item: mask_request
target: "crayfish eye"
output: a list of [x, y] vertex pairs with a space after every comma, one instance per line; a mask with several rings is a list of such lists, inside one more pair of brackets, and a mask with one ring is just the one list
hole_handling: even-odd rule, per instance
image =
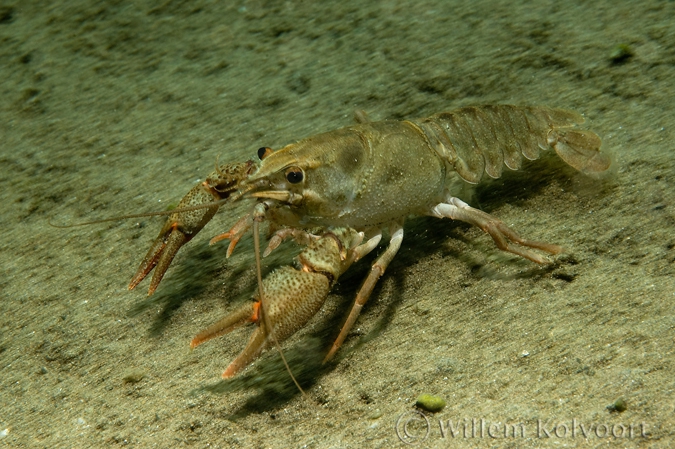
[[271, 154], [272, 154], [273, 150], [271, 148], [267, 147], [262, 147], [258, 149], [257, 153], [260, 160], [262, 160]]
[[286, 170], [285, 175], [286, 178], [289, 183], [294, 184], [300, 183], [303, 179], [304, 175], [302, 170], [298, 167], [291, 167]]

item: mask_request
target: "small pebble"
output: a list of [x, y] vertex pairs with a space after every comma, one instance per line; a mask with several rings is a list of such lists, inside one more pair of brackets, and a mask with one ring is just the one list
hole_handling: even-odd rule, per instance
[[140, 382], [145, 376], [145, 372], [139, 370], [137, 371], [129, 371], [124, 375], [123, 380], [124, 383], [130, 383], [134, 384]]
[[610, 60], [616, 64], [624, 62], [631, 58], [634, 54], [632, 48], [627, 44], [620, 44], [615, 46], [612, 50], [610, 54]]
[[440, 397], [429, 394], [421, 394], [417, 399], [416, 404], [415, 404], [418, 408], [434, 413], [441, 411], [445, 407], [446, 403], [444, 399]]
[[607, 406], [606, 408], [611, 412], [616, 412], [620, 413], [626, 410], [627, 408], [627, 404], [624, 399], [620, 398], [614, 402], [614, 403]]

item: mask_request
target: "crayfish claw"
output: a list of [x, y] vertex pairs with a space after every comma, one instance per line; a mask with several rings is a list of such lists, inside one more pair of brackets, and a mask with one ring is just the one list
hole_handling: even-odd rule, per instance
[[180, 248], [189, 240], [188, 236], [178, 229], [175, 226], [166, 240], [166, 243], [159, 257], [149, 288], [148, 295], [152, 295], [156, 290], [174, 258]]
[[[129, 290], [133, 289], [156, 267], [149, 289], [149, 295], [152, 295], [158, 286], [176, 254], [181, 247], [195, 236], [214, 216], [223, 202], [236, 196], [237, 190], [241, 184], [254, 169], [255, 165], [251, 160], [243, 163], [222, 165], [204, 181], [197, 184], [185, 195], [171, 214], [137, 270], [129, 285]], [[242, 219], [234, 226], [241, 225], [246, 220]], [[246, 228], [240, 231], [245, 232]]]
[[253, 223], [253, 217], [252, 213], [248, 213], [235, 223], [229, 231], [215, 236], [209, 241], [209, 245], [213, 245], [222, 240], [229, 239], [230, 241], [226, 253], [226, 258], [230, 257], [239, 241], [243, 236], [251, 227]]
[[222, 378], [228, 379], [233, 377], [244, 369], [254, 361], [262, 352], [265, 349], [267, 337], [263, 327], [258, 327], [252, 334], [246, 347], [228, 366], [222, 374]]
[[255, 303], [249, 302], [232, 313], [223, 318], [202, 331], [193, 338], [190, 344], [191, 350], [204, 342], [228, 333], [237, 328], [249, 322], [256, 322], [258, 318], [259, 301]]
[[[330, 281], [324, 274], [300, 271], [287, 266], [279, 268], [270, 274], [263, 282], [270, 323], [277, 341], [282, 342], [299, 330], [318, 312], [328, 295], [331, 285]], [[233, 377], [249, 365], [266, 349], [272, 344], [267, 327], [261, 317], [260, 301], [246, 305], [220, 320], [195, 336], [191, 343], [192, 348], [210, 339], [223, 335], [244, 324], [254, 322], [257, 326], [243, 351], [232, 361], [223, 374], [224, 379]]]
[[[152, 295], [158, 286], [179, 249], [199, 232], [217, 212], [219, 205], [213, 201], [218, 200], [217, 193], [206, 184], [202, 183], [194, 187], [181, 201], [178, 205], [175, 213], [171, 214], [137, 270], [129, 285], [130, 290], [134, 289], [155, 267], [156, 269], [152, 279], [148, 294]], [[197, 206], [197, 210], [183, 210]]]
[[178, 223], [174, 221], [167, 221], [139, 266], [128, 287], [129, 290], [133, 290], [152, 270], [156, 268], [151, 281], [148, 292], [148, 297], [155, 292], [163, 277], [180, 248], [191, 239], [194, 234], [189, 235], [181, 229]]
[[[156, 269], [151, 280], [148, 295], [152, 295], [154, 293], [178, 251], [189, 239], [178, 227], [177, 223], [168, 223], [156, 239], [137, 270], [128, 287], [132, 291], [155, 267]], [[168, 231], [164, 230], [168, 227]]]
[[[332, 286], [355, 259], [351, 253], [356, 249], [351, 247], [350, 243], [360, 243], [361, 239], [354, 230], [342, 228], [325, 234], [321, 238], [308, 237], [309, 245], [297, 256], [302, 269], [296, 269], [288, 266], [277, 268], [262, 281], [268, 319], [263, 320], [260, 297], [256, 303], [247, 304], [214, 324], [197, 335], [191, 342], [192, 348], [208, 340], [227, 333], [241, 325], [252, 322], [257, 325], [244, 350], [232, 361], [223, 374], [224, 379], [233, 377], [253, 362], [262, 352], [273, 344], [272, 332], [278, 343], [283, 342], [308, 323], [311, 318], [318, 312], [324, 303]], [[272, 328], [270, 333], [265, 323], [269, 323]]]
[[[223, 318], [198, 334], [193, 338], [190, 344], [191, 349], [193, 349], [202, 343], [217, 337], [224, 335], [241, 326], [250, 322], [259, 323], [260, 314], [260, 301], [254, 302], [249, 302], [232, 313]], [[253, 333], [245, 349], [230, 364], [222, 375], [223, 378], [231, 378], [247, 366], [256, 358], [257, 358], [265, 347], [266, 335], [263, 326], [259, 326]]]
[[128, 286], [128, 290], [133, 290], [149, 273], [155, 267], [160, 256], [166, 244], [163, 238], [157, 238], [142, 261]]

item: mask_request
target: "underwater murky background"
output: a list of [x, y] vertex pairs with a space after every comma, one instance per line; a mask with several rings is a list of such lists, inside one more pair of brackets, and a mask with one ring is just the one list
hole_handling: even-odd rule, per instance
[[[442, 396], [449, 405], [430, 419], [429, 435], [418, 447], [665, 447], [674, 443], [675, 207], [675, 1], [462, 2], [440, 1], [311, 2], [295, 1], [38, 2], [1, 0], [0, 7], [0, 225], [0, 443], [12, 447], [403, 447], [394, 426], [422, 392]], [[131, 293], [125, 288], [164, 219], [143, 218], [62, 230], [49, 226], [169, 208], [219, 161], [246, 160], [264, 145], [276, 148], [304, 137], [350, 124], [356, 109], [366, 110], [373, 119], [419, 117], [461, 106], [486, 103], [539, 104], [582, 111], [614, 160], [613, 175], [598, 181], [581, 176], [550, 155], [489, 185], [480, 185], [467, 200], [503, 220], [525, 237], [563, 245], [568, 251], [544, 267], [498, 251], [489, 237], [465, 224], [422, 218], [408, 220], [403, 248], [378, 286], [333, 365], [319, 365], [373, 257], [351, 268], [311, 324], [284, 345], [289, 362], [309, 393], [309, 401], [296, 391], [272, 350], [235, 382], [220, 383], [220, 373], [245, 345], [250, 327], [189, 350], [191, 336], [249, 297], [255, 286], [252, 245], [247, 237], [230, 260], [224, 258], [225, 245], [207, 246], [208, 238], [229, 228], [250, 204], [227, 207], [178, 257], [156, 295], [146, 298], [147, 281]], [[522, 423], [527, 435], [498, 439], [479, 433], [451, 436], [446, 425], [482, 421], [486, 427]], [[265, 262], [265, 270], [290, 263], [297, 249], [289, 242]], [[410, 439], [422, 437], [425, 425], [417, 419], [409, 427]], [[625, 412], [610, 409], [619, 398], [627, 403]]]

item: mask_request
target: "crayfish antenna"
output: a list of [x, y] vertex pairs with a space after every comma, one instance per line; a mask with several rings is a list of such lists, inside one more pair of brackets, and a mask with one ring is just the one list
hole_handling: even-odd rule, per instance
[[169, 216], [175, 213], [188, 212], [195, 211], [221, 205], [232, 201], [226, 198], [198, 205], [175, 208], [170, 210], [141, 213], [123, 215], [95, 220], [69, 224], [56, 224], [51, 221], [51, 217], [48, 221], [48, 225], [55, 228], [63, 229], [86, 226], [129, 219], [160, 216]]
[[271, 338], [278, 351], [288, 373], [296, 386], [304, 398], [309, 400], [307, 393], [302, 388], [292, 372], [281, 347], [275, 335], [269, 316], [266, 300], [264, 294], [261, 266], [260, 246], [259, 227], [259, 222], [264, 218], [264, 213], [256, 213], [253, 223], [253, 228], [254, 248], [256, 263], [256, 270], [259, 294], [260, 302], [260, 310], [262, 317], [262, 321], [269, 333], [269, 338]]

